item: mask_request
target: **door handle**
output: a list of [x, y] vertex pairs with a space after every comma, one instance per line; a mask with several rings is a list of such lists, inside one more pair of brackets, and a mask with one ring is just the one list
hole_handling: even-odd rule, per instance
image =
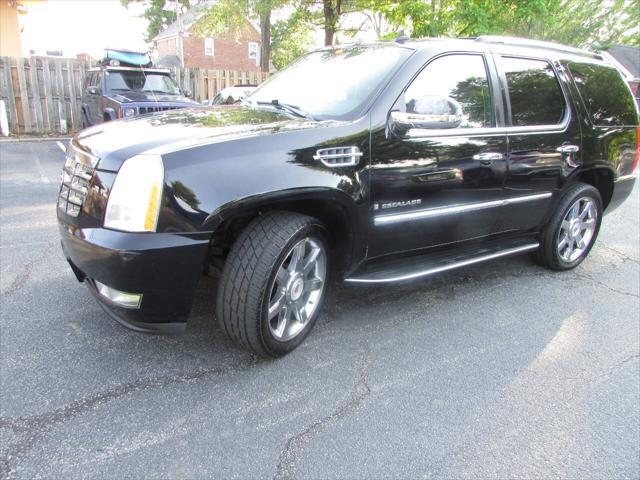
[[562, 154], [563, 159], [569, 167], [574, 168], [579, 166], [574, 157], [574, 155], [579, 151], [579, 147], [575, 145], [568, 144], [562, 145], [555, 150]]
[[503, 154], [496, 152], [484, 152], [473, 155], [473, 160], [478, 160], [481, 164], [486, 165], [492, 164], [490, 162], [501, 160], [503, 159]]
[[556, 151], [560, 153], [565, 154], [577, 153], [579, 150], [579, 146], [568, 144], [570, 145], [563, 145], [557, 148]]

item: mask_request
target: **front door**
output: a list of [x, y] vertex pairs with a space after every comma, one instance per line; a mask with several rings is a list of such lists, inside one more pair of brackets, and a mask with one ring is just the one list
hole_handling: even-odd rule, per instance
[[394, 108], [409, 118], [434, 119], [417, 124], [417, 128], [396, 129], [392, 120], [387, 131], [372, 134], [370, 179], [372, 204], [372, 219], [368, 257], [372, 257], [476, 239], [500, 232], [500, 215], [502, 210], [503, 184], [506, 172], [507, 143], [505, 130], [496, 120], [498, 111], [496, 99], [497, 81], [493, 73], [493, 65], [484, 53], [456, 53], [436, 57], [429, 62], [404, 91]]
[[547, 60], [507, 55], [495, 55], [495, 61], [506, 92], [507, 128], [509, 146], [508, 169], [505, 181], [505, 198], [508, 202], [502, 221], [502, 228], [524, 232], [537, 230], [544, 221], [553, 202], [553, 196], [567, 176], [581, 163], [581, 132], [576, 111], [569, 100], [570, 94], [560, 81], [558, 67]]

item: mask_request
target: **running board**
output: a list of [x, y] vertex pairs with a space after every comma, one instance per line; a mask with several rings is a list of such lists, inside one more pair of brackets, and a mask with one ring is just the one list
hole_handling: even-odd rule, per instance
[[388, 261], [372, 266], [368, 266], [358, 270], [344, 281], [350, 283], [388, 283], [405, 281], [419, 278], [483, 262], [507, 256], [519, 254], [536, 250], [539, 246], [539, 241], [528, 239], [515, 239], [466, 250], [460, 250], [437, 255], [426, 255], [407, 257]]

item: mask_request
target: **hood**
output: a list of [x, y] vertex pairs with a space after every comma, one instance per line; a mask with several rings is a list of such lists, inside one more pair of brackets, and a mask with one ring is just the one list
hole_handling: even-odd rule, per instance
[[107, 97], [119, 103], [149, 102], [156, 103], [160, 103], [164, 102], [169, 103], [182, 103], [190, 105], [199, 104], [191, 99], [182, 95], [166, 94], [162, 94], [131, 90], [133, 91], [122, 92], [116, 93], [114, 92], [107, 94]]
[[150, 116], [107, 122], [82, 131], [74, 137], [73, 142], [75, 146], [98, 158], [97, 168], [104, 170], [117, 171], [126, 159], [142, 153], [151, 153], [162, 154], [196, 145], [232, 140], [249, 136], [268, 135], [286, 131], [314, 128], [320, 125], [335, 122], [318, 122], [291, 116], [271, 110], [232, 105], [233, 106], [204, 107], [173, 110]]

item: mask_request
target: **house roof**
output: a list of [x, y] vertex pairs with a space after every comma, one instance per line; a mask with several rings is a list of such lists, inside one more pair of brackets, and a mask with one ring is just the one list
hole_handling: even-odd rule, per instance
[[606, 51], [610, 55], [619, 63], [635, 78], [640, 78], [640, 48], [620, 45], [614, 45]]
[[[183, 14], [181, 19], [183, 31], [187, 31], [206, 13], [207, 9], [215, 4], [215, 0], [203, 0], [192, 7]], [[179, 31], [179, 25], [177, 20], [168, 26], [165, 30], [161, 31], [158, 35], [153, 38], [154, 42], [160, 40], [178, 35]], [[259, 34], [260, 30], [253, 22], [249, 22], [252, 26]]]

